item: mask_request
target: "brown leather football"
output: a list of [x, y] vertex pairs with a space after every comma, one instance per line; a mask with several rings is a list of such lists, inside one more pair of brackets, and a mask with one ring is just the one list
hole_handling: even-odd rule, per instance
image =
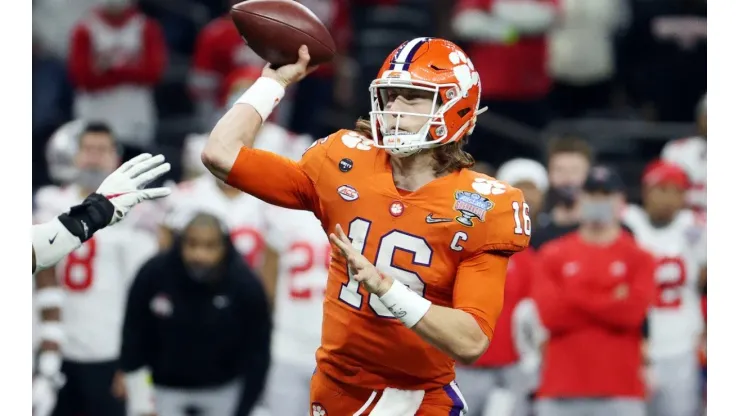
[[300, 46], [305, 44], [308, 48], [311, 59], [310, 65], [317, 65], [331, 61], [336, 51], [335, 43], [328, 30], [314, 13], [300, 3], [290, 0], [249, 0], [234, 5], [229, 13], [237, 29], [248, 46], [274, 67], [297, 62], [298, 56], [298, 50]]

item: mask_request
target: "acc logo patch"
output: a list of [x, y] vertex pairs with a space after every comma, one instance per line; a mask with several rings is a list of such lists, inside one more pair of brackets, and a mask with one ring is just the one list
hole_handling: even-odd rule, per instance
[[354, 201], [359, 198], [359, 194], [356, 189], [348, 185], [343, 185], [337, 188], [338, 193], [341, 198], [346, 201]]
[[325, 410], [324, 406], [319, 403], [315, 402], [311, 404], [311, 416], [328, 416], [328, 412]]
[[465, 191], [455, 191], [455, 203], [452, 209], [459, 211], [461, 215], [455, 218], [459, 223], [465, 226], [472, 227], [474, 223], [471, 221], [475, 218], [484, 223], [486, 212], [494, 208], [494, 203], [481, 195], [473, 192]]

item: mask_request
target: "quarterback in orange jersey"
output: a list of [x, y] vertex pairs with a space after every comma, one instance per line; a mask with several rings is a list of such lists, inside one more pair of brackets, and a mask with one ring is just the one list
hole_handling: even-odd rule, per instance
[[337, 249], [331, 260], [325, 298], [321, 345], [316, 355], [317, 370], [311, 381], [311, 414], [336, 415], [432, 416], [465, 414], [466, 406], [454, 379], [454, 361], [472, 363], [487, 349], [503, 300], [504, 283], [509, 255], [527, 248], [532, 230], [527, 207], [520, 190], [468, 169], [475, 161], [461, 148], [475, 125], [480, 97], [480, 81], [472, 63], [457, 45], [439, 38], [417, 38], [401, 44], [386, 60], [370, 87], [372, 106], [369, 121], [360, 120], [354, 130], [342, 130], [315, 142], [298, 163], [252, 147], [256, 134], [288, 86], [308, 74], [309, 50], [301, 46], [298, 62], [275, 69], [265, 68], [261, 77], [220, 120], [211, 133], [201, 158], [212, 173], [231, 185], [275, 205], [314, 212]]

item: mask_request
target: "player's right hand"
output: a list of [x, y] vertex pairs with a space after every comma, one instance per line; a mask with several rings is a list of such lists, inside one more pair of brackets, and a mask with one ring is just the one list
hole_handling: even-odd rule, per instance
[[38, 376], [33, 379], [32, 392], [32, 396], [33, 416], [48, 416], [52, 414], [57, 400], [57, 389], [54, 383], [49, 378], [41, 376]]
[[171, 168], [170, 163], [164, 163], [165, 159], [162, 155], [153, 156], [146, 153], [137, 156], [126, 162], [104, 180], [96, 192], [104, 196], [113, 204], [115, 211], [109, 225], [114, 224], [123, 219], [134, 206], [143, 201], [161, 198], [170, 194], [171, 190], [166, 187], [143, 189], [146, 185], [168, 172]]
[[299, 81], [312, 72], [318, 67], [316, 65], [308, 66], [310, 59], [309, 51], [306, 45], [302, 45], [298, 51], [298, 61], [293, 64], [284, 65], [276, 69], [272, 69], [268, 63], [262, 71], [262, 77], [272, 78], [282, 85], [284, 88]]

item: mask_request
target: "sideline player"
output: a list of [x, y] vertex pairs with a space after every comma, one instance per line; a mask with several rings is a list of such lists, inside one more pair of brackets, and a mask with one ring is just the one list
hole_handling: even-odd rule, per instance
[[704, 223], [700, 215], [689, 209], [683, 209], [686, 193], [690, 188], [690, 180], [680, 166], [663, 161], [655, 161], [646, 168], [642, 178], [643, 206], [630, 205], [623, 214], [623, 221], [632, 231], [638, 242], [656, 257], [657, 264], [655, 278], [659, 292], [657, 300], [648, 316], [650, 332], [648, 344], [648, 353], [654, 377], [653, 393], [650, 402], [651, 414], [659, 416], [687, 416], [696, 414], [699, 404], [699, 364], [697, 354], [701, 335], [704, 328], [698, 284], [703, 269], [706, 263], [706, 247], [703, 243]]
[[318, 366], [311, 383], [311, 411], [315, 414], [449, 415], [465, 411], [466, 406], [454, 379], [454, 360], [472, 364], [486, 349], [502, 306], [505, 275], [509, 256], [528, 247], [532, 227], [521, 191], [468, 169], [475, 162], [462, 148], [479, 115], [480, 81], [471, 61], [457, 45], [438, 38], [417, 38], [402, 44], [387, 58], [370, 88], [373, 106], [369, 121], [359, 121], [355, 131], [342, 130], [313, 143], [299, 163], [252, 147], [259, 128], [283, 96], [287, 86], [300, 80], [313, 69], [306, 68], [310, 58], [306, 46], [300, 48], [298, 62], [275, 70], [264, 68], [263, 75], [217, 123], [203, 152], [203, 161], [212, 173], [233, 186], [275, 205], [314, 212], [327, 234], [341, 226], [355, 249], [372, 260], [386, 277], [381, 285], [361, 285], [343, 258], [332, 257], [325, 299], [321, 346], [316, 355]]

